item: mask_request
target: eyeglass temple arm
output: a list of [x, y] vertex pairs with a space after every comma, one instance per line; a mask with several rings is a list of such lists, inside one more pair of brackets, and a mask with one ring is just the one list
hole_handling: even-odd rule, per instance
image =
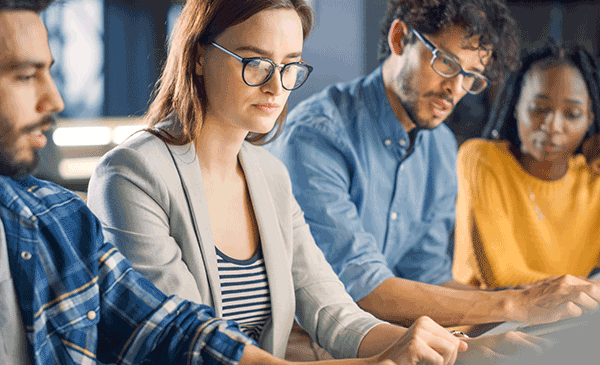
[[235, 54], [219, 45], [214, 42], [211, 42], [211, 46], [212, 45], [226, 53], [235, 58], [241, 62], [243, 62], [243, 58]]

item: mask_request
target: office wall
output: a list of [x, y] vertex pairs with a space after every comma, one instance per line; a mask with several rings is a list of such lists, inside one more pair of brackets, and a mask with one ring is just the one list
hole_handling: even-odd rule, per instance
[[332, 83], [353, 79], [363, 74], [364, 68], [364, 8], [365, 0], [313, 0], [313, 9], [315, 13], [315, 22], [313, 30], [305, 43], [303, 53], [303, 59], [314, 67], [314, 71], [304, 85], [299, 89], [292, 92], [289, 101], [290, 108], [305, 98]]

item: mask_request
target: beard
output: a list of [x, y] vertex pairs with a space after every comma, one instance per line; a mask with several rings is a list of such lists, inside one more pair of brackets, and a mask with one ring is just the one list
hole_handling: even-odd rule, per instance
[[0, 175], [9, 177], [13, 179], [19, 179], [24, 177], [32, 173], [39, 163], [40, 157], [39, 150], [34, 150], [32, 155], [34, 155], [32, 160], [28, 162], [15, 162], [13, 157], [11, 153], [4, 148], [0, 148]]
[[[434, 118], [428, 119], [418, 118], [417, 103], [419, 99], [419, 94], [415, 86], [418, 81], [416, 81], [416, 73], [412, 70], [408, 69], [403, 72], [404, 76], [400, 77], [400, 92], [397, 96], [399, 102], [412, 122], [413, 122], [418, 129], [433, 129], [443, 122], [443, 120], [439, 122], [435, 121]], [[451, 103], [453, 109], [453, 101], [451, 96], [447, 95], [447, 93], [438, 93], [431, 91], [424, 94], [422, 98], [435, 97], [445, 100]]]
[[0, 129], [0, 175], [15, 179], [19, 179], [31, 174], [40, 162], [40, 154], [38, 149], [32, 148], [32, 152], [33, 156], [31, 160], [27, 161], [17, 161], [15, 158], [15, 151], [14, 144], [23, 134], [27, 134], [36, 129], [48, 125], [52, 125], [56, 122], [52, 116], [48, 116], [36, 123], [17, 131], [8, 127], [11, 124], [6, 121], [2, 121], [4, 125]]

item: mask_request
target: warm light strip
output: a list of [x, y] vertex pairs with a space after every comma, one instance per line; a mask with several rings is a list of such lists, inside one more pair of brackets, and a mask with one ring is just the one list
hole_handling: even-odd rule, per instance
[[57, 146], [97, 146], [106, 145], [111, 142], [111, 130], [109, 127], [97, 126], [92, 127], [59, 127], [53, 132], [52, 139]]
[[64, 159], [59, 162], [58, 171], [61, 178], [65, 180], [75, 179], [89, 179], [93, 172], [101, 157], [97, 156], [98, 157], [70, 158]]
[[128, 125], [124, 126], [119, 126], [115, 128], [114, 129], [113, 140], [112, 138], [113, 143], [117, 144], [117, 145], [122, 143], [123, 142], [133, 134], [138, 131], [144, 128], [144, 126], [142, 125]]

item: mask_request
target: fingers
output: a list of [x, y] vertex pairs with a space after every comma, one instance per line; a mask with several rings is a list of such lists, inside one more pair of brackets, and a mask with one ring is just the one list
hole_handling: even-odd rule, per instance
[[520, 334], [523, 340], [528, 342], [537, 347], [536, 351], [540, 351], [540, 352], [549, 348], [555, 345], [556, 341], [528, 334], [520, 332], [516, 332]]
[[466, 359], [471, 363], [484, 364], [495, 364], [502, 360], [502, 362], [509, 360], [519, 360], [520, 363], [523, 360], [530, 360], [539, 356], [543, 350], [549, 346], [549, 341], [533, 336], [524, 333], [512, 331], [492, 336], [482, 336], [469, 341], [470, 349], [465, 355], [461, 354], [460, 360], [466, 355]]
[[424, 362], [439, 365], [449, 365], [454, 364], [457, 358], [459, 351], [465, 351], [468, 345], [451, 334], [428, 317], [421, 317], [415, 321], [412, 325], [399, 340], [380, 355], [378, 361], [385, 359], [389, 359], [398, 363], [417, 364]]
[[543, 280], [523, 291], [524, 295], [523, 302], [526, 307], [529, 307], [529, 315], [526, 321], [532, 323], [542, 323], [580, 316], [583, 313], [596, 310], [600, 307], [600, 284], [594, 281], [569, 275], [566, 275], [561, 277]]
[[[434, 360], [434, 359], [441, 360], [440, 364], [454, 364], [455, 361], [460, 348], [466, 347], [466, 344], [458, 338], [451, 334], [447, 330], [436, 323], [428, 317], [420, 317], [412, 326], [416, 338], [423, 342], [428, 358]], [[439, 356], [435, 356], [432, 351], [436, 353]]]
[[505, 333], [502, 344], [498, 348], [499, 352], [504, 355], [513, 356], [539, 355], [545, 347], [549, 346], [550, 342], [541, 338], [529, 335], [521, 332], [510, 331]]

